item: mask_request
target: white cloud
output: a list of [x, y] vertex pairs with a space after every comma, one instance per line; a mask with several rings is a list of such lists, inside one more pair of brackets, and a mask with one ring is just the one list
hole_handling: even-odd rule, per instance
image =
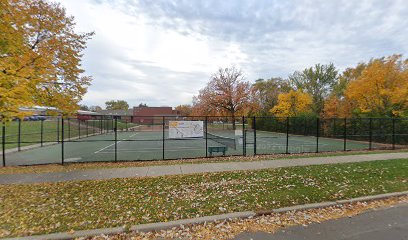
[[380, 1], [318, 1], [274, 1], [270, 0], [258, 1], [223, 1], [159, 0], [153, 1], [137, 0], [105, 1], [83, 0], [59, 0], [69, 13], [75, 16], [79, 31], [95, 31], [96, 35], [88, 44], [83, 63], [87, 74], [94, 76], [94, 81], [84, 99], [84, 103], [102, 105], [108, 99], [126, 99], [132, 106], [144, 101], [151, 105], [176, 105], [190, 102], [193, 95], [204, 86], [211, 74], [219, 67], [234, 65], [242, 68], [248, 80], [278, 76], [285, 77], [292, 72], [315, 64], [332, 62], [341, 69], [372, 58], [397, 53], [408, 54], [408, 5], [403, 0], [390, 2]]

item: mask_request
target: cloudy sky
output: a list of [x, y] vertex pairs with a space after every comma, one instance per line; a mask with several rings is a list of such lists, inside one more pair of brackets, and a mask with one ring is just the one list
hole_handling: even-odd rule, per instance
[[221, 67], [235, 66], [242, 69], [248, 82], [259, 78], [284, 77], [296, 70], [301, 70], [316, 63], [334, 63], [338, 68], [343, 69], [374, 57], [379, 57], [396, 53], [408, 55], [408, 7], [407, 0], [352, 1], [348, 0], [307, 0], [301, 1], [247, 0], [153, 0], [149, 1], [139, 0], [59, 0], [67, 10], [68, 14], [75, 17], [80, 32], [95, 31], [96, 35], [89, 41], [87, 49], [84, 53], [83, 64], [87, 74], [94, 76], [94, 81], [83, 101], [87, 105], [104, 105], [104, 101], [112, 99], [125, 99], [132, 106], [142, 102], [152, 106], [172, 106], [191, 103], [191, 99], [206, 84], [211, 74]]

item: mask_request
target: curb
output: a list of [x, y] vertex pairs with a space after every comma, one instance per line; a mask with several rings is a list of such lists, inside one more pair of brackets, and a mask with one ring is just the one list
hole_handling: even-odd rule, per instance
[[393, 197], [397, 197], [401, 196], [408, 195], [408, 191], [402, 191], [404, 192], [399, 192], [382, 194], [370, 196], [360, 197], [355, 198], [346, 200], [339, 200], [335, 202], [338, 204], [344, 204], [357, 202], [370, 201], [379, 200], [388, 198]]
[[253, 217], [257, 214], [251, 211], [245, 212], [238, 212], [219, 215], [207, 216], [197, 218], [189, 219], [185, 219], [167, 222], [151, 223], [132, 226], [129, 230], [132, 231], [146, 232], [151, 231], [158, 231], [163, 230], [170, 229], [174, 227], [178, 227], [188, 225], [201, 224], [201, 223], [221, 221], [229, 220], [238, 218], [241, 219]]
[[200, 224], [209, 222], [226, 221], [226, 220], [252, 218], [256, 216], [267, 215], [292, 211], [298, 211], [310, 209], [314, 209], [358, 202], [371, 201], [384, 199], [392, 197], [398, 197], [408, 195], [408, 191], [400, 192], [381, 194], [372, 196], [368, 196], [336, 201], [316, 203], [300, 205], [256, 212], [251, 211], [241, 212], [237, 212], [225, 214], [209, 216], [165, 222], [142, 224], [131, 226], [130, 228], [120, 227], [76, 231], [72, 233], [68, 232], [56, 233], [23, 237], [9, 238], [1, 238], [4, 240], [47, 240], [70, 239], [82, 237], [89, 237], [98, 235], [102, 235], [118, 234], [130, 231], [143, 232], [164, 230], [182, 226]]
[[61, 240], [61, 239], [65, 240], [82, 237], [89, 237], [104, 234], [104, 235], [113, 234], [117, 234], [122, 233], [126, 230], [122, 227], [117, 227], [113, 228], [106, 228], [100, 229], [86, 230], [76, 231], [72, 233], [68, 232], [56, 233], [40, 235], [29, 236], [25, 237], [7, 238], [1, 240]]
[[303, 210], [319, 208], [323, 208], [337, 205], [336, 202], [322, 202], [320, 203], [316, 203], [300, 205], [293, 206], [289, 207], [285, 207], [271, 210], [272, 211], [263, 212], [259, 212], [258, 211], [257, 216], [264, 215], [268, 215], [274, 213], [282, 213], [292, 211], [299, 211]]

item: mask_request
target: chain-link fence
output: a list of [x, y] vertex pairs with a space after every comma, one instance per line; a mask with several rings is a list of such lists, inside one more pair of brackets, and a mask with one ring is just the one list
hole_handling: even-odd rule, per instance
[[198, 158], [217, 156], [238, 156], [342, 151], [384, 149], [398, 149], [408, 147], [408, 119], [396, 118], [358, 118], [342, 119], [258, 117], [192, 116], [185, 117], [177, 116], [94, 116], [64, 117], [48, 116], [32, 120], [28, 119], [24, 120], [17, 119], [11, 122], [3, 124], [1, 131], [2, 160], [3, 166], [10, 165], [27, 165], [57, 163], [112, 161], [160, 160]]

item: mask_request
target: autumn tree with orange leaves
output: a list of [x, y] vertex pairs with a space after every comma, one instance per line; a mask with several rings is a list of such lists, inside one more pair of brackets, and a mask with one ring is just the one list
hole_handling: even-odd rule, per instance
[[262, 116], [270, 114], [274, 116], [340, 118], [363, 117], [408, 117], [408, 59], [403, 59], [401, 55], [394, 55], [387, 57], [373, 59], [367, 63], [359, 63], [355, 68], [348, 68], [339, 75], [333, 64], [325, 65], [318, 64], [301, 72], [296, 72], [287, 79], [272, 78], [268, 80], [259, 79], [251, 86], [243, 81], [241, 72], [234, 68], [221, 69], [213, 75], [207, 86], [200, 91], [198, 96], [194, 97], [191, 115], [206, 115], [231, 116], [235, 117], [239, 115]]
[[184, 105], [179, 105], [175, 107], [175, 110], [177, 110], [181, 116], [189, 116], [191, 115], [193, 110], [192, 111], [192, 106], [187, 104], [182, 104]]
[[0, 0], [0, 109], [3, 121], [21, 115], [19, 108], [35, 105], [41, 105], [55, 107], [66, 113], [70, 113], [79, 108], [78, 104], [91, 81], [91, 77], [82, 75], [84, 71], [81, 67], [82, 52], [86, 46], [86, 42], [94, 33], [85, 33], [79, 34], [74, 31], [75, 25], [74, 18], [66, 15], [65, 9], [58, 3], [49, 2], [44, 0]]
[[355, 103], [351, 101], [345, 97], [345, 92], [350, 82], [354, 81], [360, 77], [363, 71], [367, 66], [365, 63], [360, 63], [354, 68], [347, 68], [339, 77], [333, 86], [333, 90], [330, 95], [326, 100], [324, 104], [324, 108], [321, 116], [327, 118], [338, 117], [340, 118], [351, 117], [353, 113], [353, 109], [356, 109]]
[[354, 81], [351, 81], [345, 91], [345, 97], [350, 102], [354, 102], [356, 106], [355, 113], [378, 117], [379, 116], [390, 116], [399, 117], [406, 116], [408, 112], [408, 59], [403, 60], [401, 55], [394, 55], [386, 58], [375, 59], [369, 62], [359, 78]]
[[217, 72], [213, 74], [207, 86], [200, 90], [199, 94], [195, 100], [195, 107], [198, 108], [204, 109], [203, 113], [207, 115], [210, 113], [219, 113], [215, 115], [224, 115], [232, 117], [233, 130], [235, 127], [235, 118], [239, 115], [246, 115], [254, 107], [251, 100], [251, 87], [249, 83], [244, 80], [242, 71], [234, 67], [228, 68], [220, 68]]
[[350, 68], [345, 71], [339, 79], [343, 79], [344, 85], [343, 90], [338, 94], [334, 94], [326, 101], [324, 109], [324, 117], [404, 117], [408, 116], [408, 59], [403, 60], [401, 55], [393, 55], [391, 56], [372, 60], [366, 64], [362, 63], [358, 64], [356, 68]]

